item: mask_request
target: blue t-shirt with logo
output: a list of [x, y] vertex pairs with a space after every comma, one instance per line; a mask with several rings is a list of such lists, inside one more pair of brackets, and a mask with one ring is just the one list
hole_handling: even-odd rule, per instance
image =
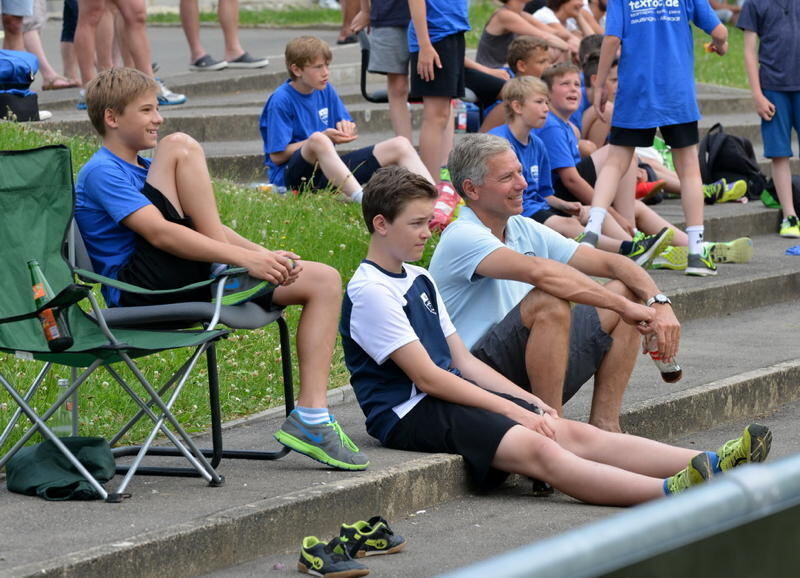
[[531, 132], [527, 144], [522, 143], [515, 138], [508, 125], [502, 125], [490, 130], [489, 133], [502, 137], [510, 142], [522, 166], [523, 176], [528, 184], [523, 194], [523, 215], [529, 217], [542, 210], [551, 208], [545, 199], [554, 193], [551, 180], [550, 164], [546, 148], [542, 140]]
[[533, 130], [533, 134], [539, 137], [545, 145], [549, 158], [553, 183], [559, 182], [560, 178], [556, 170], [562, 168], [575, 167], [581, 160], [578, 144], [578, 139], [573, 128], [569, 122], [562, 119], [550, 111], [542, 128]]
[[708, 34], [721, 22], [707, 0], [609, 0], [606, 18], [606, 34], [621, 38], [621, 53], [619, 61], [619, 87], [615, 98], [612, 126], [639, 129], [693, 122], [700, 118], [695, 92], [692, 23]]
[[455, 330], [431, 277], [423, 267], [404, 264], [402, 273], [389, 272], [373, 262], [365, 260], [360, 264], [349, 283], [343, 300], [340, 326], [345, 362], [351, 375], [351, 384], [366, 418], [366, 427], [369, 434], [384, 443], [394, 427], [425, 395], [389, 357], [395, 350], [418, 340], [437, 367], [459, 374], [453, 367], [449, 346], [446, 340]]
[[323, 90], [315, 90], [309, 94], [300, 93], [291, 84], [291, 79], [278, 87], [266, 102], [260, 118], [260, 129], [264, 145], [265, 163], [269, 168], [269, 178], [271, 183], [280, 186], [285, 185], [285, 164], [277, 165], [270, 158], [270, 153], [276, 153], [286, 150], [288, 145], [307, 139], [313, 132], [321, 132], [329, 128], [335, 128], [337, 122], [344, 120], [352, 120], [343, 103], [330, 82]]
[[[467, 31], [471, 29], [468, 16], [468, 0], [425, 0], [426, 8], [426, 15], [429, 39], [432, 44], [454, 34]], [[419, 52], [419, 44], [412, 20], [409, 25], [408, 34], [409, 52]], [[444, 67], [448, 65], [443, 62]]]
[[[79, 172], [75, 189], [76, 195], [75, 216], [94, 269], [98, 274], [117, 280], [120, 269], [127, 263], [134, 251], [136, 243], [136, 234], [120, 222], [128, 216], [151, 203], [142, 193], [151, 161], [137, 156], [138, 165], [133, 165], [117, 156], [103, 146], [92, 157]], [[119, 305], [120, 290], [103, 285], [102, 292], [108, 305], [115, 306]]]
[[736, 26], [742, 29], [754, 32], [759, 36], [758, 48], [759, 76], [762, 90], [787, 91], [800, 91], [800, 17], [800, 2], [787, 0], [780, 2], [773, 0], [749, 0], [743, 5]]

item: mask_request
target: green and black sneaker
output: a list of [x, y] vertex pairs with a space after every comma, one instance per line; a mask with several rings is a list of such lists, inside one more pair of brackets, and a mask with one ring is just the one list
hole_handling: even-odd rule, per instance
[[406, 540], [401, 536], [394, 533], [386, 520], [379, 516], [375, 516], [366, 521], [361, 520], [351, 524], [342, 524], [340, 531], [340, 538], [347, 541], [349, 547], [351, 547], [350, 554], [356, 558], [385, 554], [393, 554], [399, 552], [405, 548]]
[[756, 463], [765, 461], [771, 449], [772, 434], [768, 427], [758, 424], [750, 424], [744, 430], [743, 434], [738, 438], [727, 442], [716, 452], [719, 459], [718, 469], [722, 471], [727, 471], [735, 467], [749, 463]]
[[352, 559], [348, 549], [348, 545], [338, 537], [333, 538], [330, 542], [326, 543], [313, 536], [307, 536], [303, 540], [297, 569], [301, 572], [316, 576], [334, 578], [347, 578], [364, 576], [369, 573], [369, 569], [362, 564]]
[[666, 494], [677, 494], [711, 479], [714, 475], [714, 468], [709, 455], [706, 451], [697, 455], [692, 459], [687, 467], [664, 481], [664, 489]]

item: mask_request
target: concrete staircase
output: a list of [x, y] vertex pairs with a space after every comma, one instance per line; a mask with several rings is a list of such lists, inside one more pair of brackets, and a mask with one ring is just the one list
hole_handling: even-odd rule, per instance
[[[223, 461], [221, 468], [229, 483], [221, 489], [204, 488], [199, 482], [166, 478], [137, 479], [133, 484], [134, 498], [119, 505], [69, 503], [51, 504], [0, 492], [0, 511], [4, 512], [0, 576], [189, 576], [220, 570], [270, 554], [296, 550], [303, 535], [333, 536], [342, 521], [369, 517], [378, 512], [392, 520], [470, 493], [459, 457], [398, 452], [381, 448], [363, 432], [363, 418], [348, 387], [330, 393], [331, 407], [344, 427], [371, 458], [370, 471], [356, 474], [316, 468], [308, 459], [294, 454], [273, 463]], [[678, 316], [684, 322], [681, 356], [685, 379], [676, 384], [663, 384], [649, 359], [641, 357], [625, 396], [623, 426], [630, 432], [665, 440], [764, 413], [800, 397], [800, 358], [796, 341], [800, 324], [800, 259], [783, 255], [794, 242], [777, 237], [778, 212], [754, 203], [707, 207], [706, 239], [725, 240], [747, 235], [754, 239], [755, 255], [750, 264], [722, 266], [716, 278], [689, 278], [674, 272], [654, 271], [656, 282], [673, 300]], [[183, 130], [202, 140], [214, 174], [245, 181], [263, 177], [263, 160], [257, 123], [266, 95], [286, 77], [272, 67], [264, 72], [223, 72], [213, 75], [176, 75], [169, 78], [171, 89], [191, 95], [189, 105], [165, 110], [165, 133]], [[721, 121], [728, 132], [748, 136], [761, 151], [759, 128], [748, 92], [702, 85], [699, 97], [705, 116], [702, 129]], [[359, 147], [391, 136], [386, 108], [364, 103], [357, 94], [358, 62], [353, 55], [345, 62], [338, 55], [331, 76], [360, 127]], [[282, 422], [279, 409], [229, 425], [225, 442], [237, 447], [262, 447]], [[73, 111], [75, 94], [42, 94], [48, 108], [59, 113], [47, 126], [71, 134], [90, 134], [85, 113]], [[559, 510], [529, 499], [518, 505], [534, 518], [546, 508], [552, 532], [573, 524]], [[587, 385], [565, 409], [568, 417], [581, 419], [588, 415], [592, 389]], [[668, 201], [656, 207], [667, 219], [679, 224], [683, 217], [678, 202]], [[70, 523], [52, 535], [53, 512]], [[50, 534], [46, 549], [38, 536]], [[615, 510], [597, 509], [597, 517]]]

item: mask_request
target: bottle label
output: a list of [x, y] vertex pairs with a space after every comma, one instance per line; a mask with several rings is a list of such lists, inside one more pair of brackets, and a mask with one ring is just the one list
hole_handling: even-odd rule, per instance
[[37, 283], [32, 286], [33, 291], [33, 295], [34, 301], [46, 297], [46, 294], [43, 283]]
[[47, 309], [40, 312], [39, 317], [46, 341], [51, 341], [59, 338], [61, 335], [52, 310], [51, 309]]

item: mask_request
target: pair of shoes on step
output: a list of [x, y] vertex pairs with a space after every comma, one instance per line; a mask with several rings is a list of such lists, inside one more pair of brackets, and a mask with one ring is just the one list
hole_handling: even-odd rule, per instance
[[375, 516], [366, 521], [360, 520], [352, 524], [342, 524], [339, 535], [326, 543], [313, 536], [308, 536], [303, 539], [297, 568], [301, 572], [319, 576], [331, 575], [337, 578], [346, 578], [364, 576], [369, 573], [368, 567], [354, 559], [362, 557], [397, 553], [405, 548], [406, 540], [401, 536], [394, 533], [385, 519], [379, 516]]

